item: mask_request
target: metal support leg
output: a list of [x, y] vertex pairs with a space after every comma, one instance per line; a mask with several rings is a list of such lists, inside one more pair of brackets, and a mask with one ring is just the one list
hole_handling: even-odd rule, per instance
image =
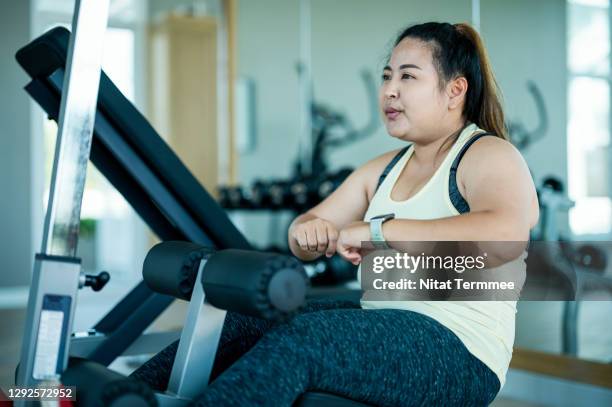
[[578, 352], [578, 340], [577, 327], [578, 317], [579, 301], [564, 301], [562, 328], [562, 353], [568, 355], [577, 356]]
[[[560, 238], [556, 220], [557, 213], [562, 210], [565, 214], [575, 203], [561, 192], [545, 186], [540, 192], [540, 203], [547, 203], [542, 208], [541, 215], [540, 238], [545, 241], [558, 242]], [[564, 354], [575, 356], [577, 355], [578, 341], [577, 325], [578, 319], [578, 300], [574, 301], [566, 301], [563, 305], [561, 347]], [[576, 289], [575, 298], [579, 298], [581, 287], [580, 279], [578, 277]]]
[[[79, 286], [80, 260], [75, 258], [78, 240], [81, 204], [92, 137], [101, 67], [103, 40], [108, 16], [109, 0], [76, 0], [66, 70], [67, 79], [64, 83], [60, 111], [58, 133], [47, 214], [45, 220], [42, 248], [42, 255], [36, 255], [23, 338], [20, 366], [16, 381], [19, 386], [36, 386], [42, 381], [58, 379], [66, 367], [76, 299]], [[26, 405], [24, 401], [15, 405]]]
[[208, 384], [212, 370], [227, 311], [216, 308], [205, 302], [205, 295], [202, 285], [202, 274], [207, 260], [203, 260], [200, 265], [184, 326], [169, 381], [167, 394], [179, 400], [194, 400]]

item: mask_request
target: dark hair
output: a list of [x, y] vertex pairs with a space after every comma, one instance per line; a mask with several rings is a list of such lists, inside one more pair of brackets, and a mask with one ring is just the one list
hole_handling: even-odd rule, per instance
[[434, 65], [438, 73], [441, 90], [451, 80], [462, 75], [469, 82], [463, 110], [463, 115], [467, 120], [476, 124], [481, 128], [507, 140], [508, 136], [501, 102], [500, 91], [494, 76], [485, 47], [480, 36], [473, 27], [466, 23], [455, 24], [430, 22], [407, 27], [395, 40], [394, 46], [398, 45], [404, 38], [411, 38], [418, 39], [431, 47]]

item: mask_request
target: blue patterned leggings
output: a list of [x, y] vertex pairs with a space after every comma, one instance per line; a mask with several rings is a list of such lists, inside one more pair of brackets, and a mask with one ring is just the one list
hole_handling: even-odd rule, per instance
[[[431, 318], [412, 311], [390, 309], [364, 310], [354, 303], [343, 301], [316, 301], [308, 304], [302, 312], [287, 322], [276, 323], [228, 312], [225, 323], [209, 386], [204, 388], [197, 405], [206, 406], [289, 406], [303, 393], [310, 390], [327, 392], [377, 406], [487, 406], [495, 397], [501, 387], [497, 376], [485, 365], [468, 351], [458, 337], [447, 328]], [[166, 388], [178, 343], [174, 342], [131, 375], [161, 392]]]

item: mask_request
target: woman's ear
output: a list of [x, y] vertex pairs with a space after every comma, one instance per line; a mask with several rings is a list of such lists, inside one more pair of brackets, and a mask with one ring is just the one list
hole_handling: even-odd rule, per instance
[[465, 99], [468, 87], [468, 83], [465, 77], [461, 76], [451, 80], [447, 86], [447, 92], [449, 99], [449, 109], [453, 110], [461, 106]]

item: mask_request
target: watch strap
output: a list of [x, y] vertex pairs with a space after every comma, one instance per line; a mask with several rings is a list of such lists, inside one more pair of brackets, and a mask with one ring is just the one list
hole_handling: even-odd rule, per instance
[[375, 217], [370, 220], [370, 238], [373, 245], [376, 249], [388, 249], [390, 248], [387, 244], [382, 231], [382, 226], [384, 222], [392, 218], [386, 217]]

